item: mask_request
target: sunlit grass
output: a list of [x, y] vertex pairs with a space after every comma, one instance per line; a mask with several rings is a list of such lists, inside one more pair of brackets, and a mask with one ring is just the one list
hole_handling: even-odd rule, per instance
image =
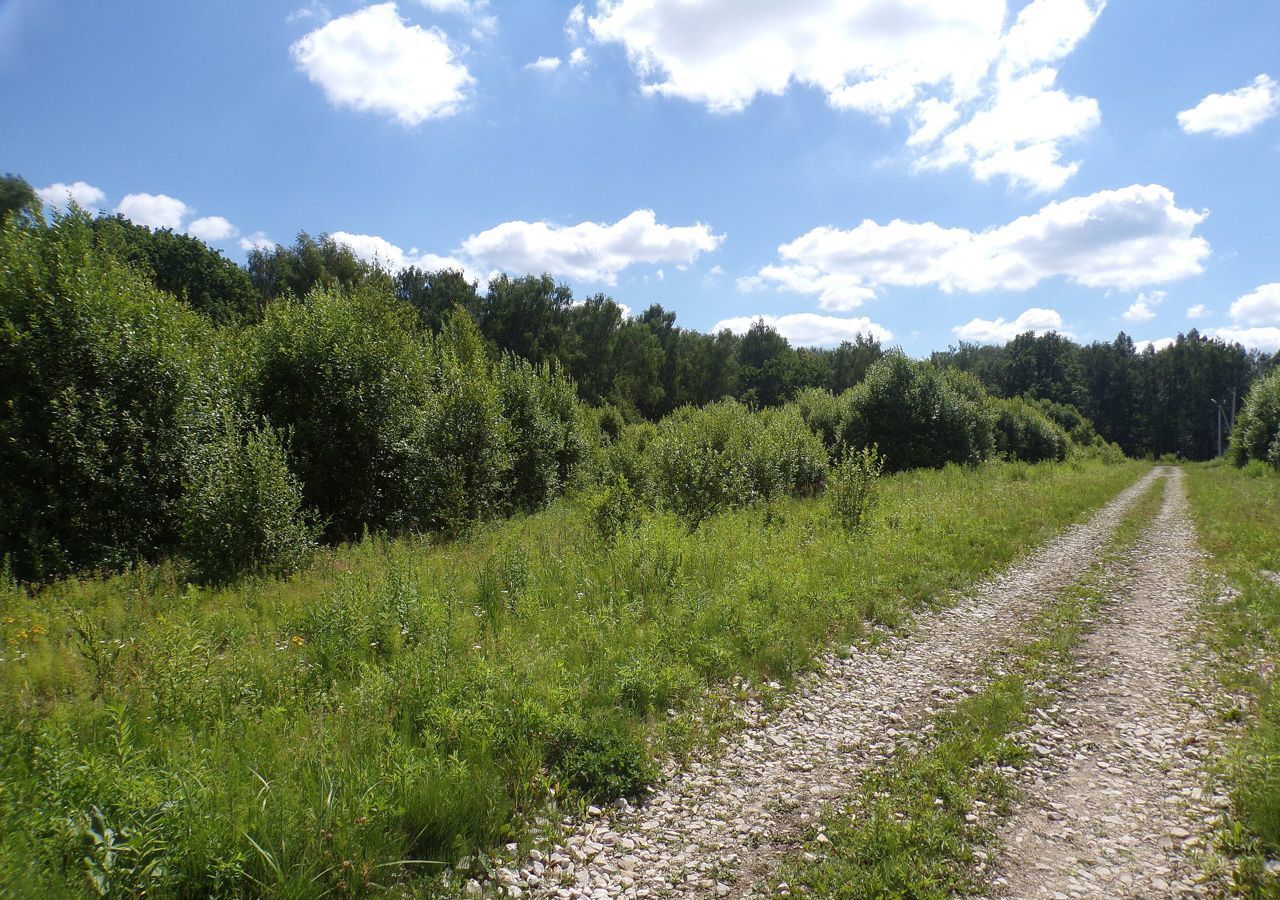
[[[1252, 463], [1243, 470], [1220, 464], [1189, 466], [1188, 489], [1202, 544], [1211, 555], [1211, 567], [1232, 585], [1233, 595], [1208, 607], [1212, 623], [1205, 635], [1227, 661], [1223, 674], [1228, 686], [1248, 697], [1245, 733], [1227, 765], [1232, 797], [1231, 817], [1222, 832], [1227, 850], [1236, 858], [1238, 887], [1245, 896], [1280, 897], [1280, 881], [1263, 870], [1267, 861], [1280, 857], [1280, 686], [1275, 677], [1275, 666], [1280, 654], [1280, 581], [1270, 574], [1280, 570], [1280, 474], [1262, 463]], [[1237, 712], [1230, 708], [1224, 713], [1235, 718]]]
[[790, 680], [832, 642], [858, 638], [873, 623], [893, 625], [995, 570], [1111, 497], [1140, 473], [1141, 465], [995, 464], [887, 477], [870, 526], [851, 533], [838, 526], [821, 499], [775, 503], [713, 517], [691, 534], [680, 520], [655, 514], [606, 544], [576, 500], [561, 500], [542, 513], [488, 526], [456, 543], [374, 539], [321, 554], [308, 570], [286, 581], [248, 581], [223, 589], [193, 588], [164, 566], [108, 578], [67, 580], [34, 593], [8, 586], [0, 606], [0, 881], [29, 896], [106, 885], [112, 893], [360, 894], [518, 835], [521, 823], [550, 800], [601, 799], [643, 791], [657, 757], [709, 739], [690, 713], [705, 710], [706, 690], [736, 678]]

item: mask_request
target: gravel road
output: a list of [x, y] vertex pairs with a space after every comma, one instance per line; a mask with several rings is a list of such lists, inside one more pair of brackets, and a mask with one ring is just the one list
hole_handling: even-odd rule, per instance
[[[874, 649], [859, 648], [825, 657], [819, 671], [804, 681], [778, 712], [747, 702], [740, 711], [747, 724], [712, 755], [671, 772], [644, 804], [569, 823], [558, 845], [535, 848], [519, 866], [499, 870], [492, 884], [467, 883], [463, 893], [572, 898], [647, 897], [746, 897], [762, 890], [780, 855], [793, 846], [824, 803], [849, 793], [858, 774], [889, 757], [897, 740], [922, 727], [934, 712], [974, 685], [983, 666], [1054, 594], [1079, 579], [1101, 555], [1111, 534], [1157, 475], [1152, 472], [1124, 491], [1085, 524], [1078, 524], [947, 609], [920, 617], [909, 633], [893, 636]], [[1175, 570], [1177, 553], [1194, 552], [1194, 536], [1178, 529], [1186, 522], [1180, 507], [1166, 507], [1167, 524], [1177, 535], [1154, 549], [1168, 554], [1158, 565]]]
[[1037, 759], [1020, 773], [1029, 799], [1000, 830], [1004, 852], [998, 863], [993, 896], [1014, 898], [1191, 897], [1209, 895], [1212, 886], [1202, 880], [1196, 858], [1226, 801], [1206, 783], [1204, 768], [1222, 734], [1214, 714], [1218, 701], [1192, 642], [1202, 556], [1189, 518], [1180, 468], [1158, 471], [1168, 479], [1162, 508], [1116, 574], [1117, 602], [1083, 644], [1076, 659], [1086, 673], [1069, 686], [1028, 735]]

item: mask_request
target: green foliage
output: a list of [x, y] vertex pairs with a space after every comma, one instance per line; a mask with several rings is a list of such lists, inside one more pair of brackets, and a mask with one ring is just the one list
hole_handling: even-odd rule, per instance
[[314, 530], [303, 521], [301, 486], [288, 468], [283, 448], [273, 432], [265, 428], [238, 429], [228, 415], [190, 455], [182, 500], [182, 551], [192, 563], [199, 578], [208, 581], [227, 581], [243, 573], [283, 575], [300, 567], [314, 546]]
[[781, 494], [797, 494], [816, 489], [824, 472], [826, 453], [820, 441], [805, 425], [795, 410], [773, 410], [755, 414], [738, 402], [726, 401], [698, 409], [683, 408], [661, 422], [645, 454], [651, 482], [659, 505], [677, 514], [694, 526], [719, 512]]
[[99, 217], [93, 224], [99, 246], [132, 265], [158, 288], [172, 295], [219, 324], [228, 324], [255, 321], [261, 316], [262, 299], [245, 270], [197, 238], [167, 229], [153, 230], [119, 216]]
[[988, 401], [993, 413], [994, 424], [995, 450], [1005, 459], [1035, 462], [1065, 459], [1070, 442], [1066, 433], [1040, 410], [1038, 406], [1018, 398], [1008, 400], [992, 398]]
[[392, 279], [382, 267], [365, 262], [349, 247], [326, 235], [314, 238], [304, 231], [297, 235], [294, 245], [287, 248], [281, 245], [269, 249], [258, 247], [248, 252], [247, 271], [254, 288], [265, 301], [286, 297], [301, 299], [316, 289], [331, 291], [371, 288], [378, 291], [392, 291]]
[[1236, 466], [1243, 466], [1251, 460], [1267, 462], [1280, 468], [1280, 368], [1276, 368], [1255, 383], [1245, 398], [1243, 407], [1237, 416], [1227, 455]]
[[883, 464], [876, 447], [872, 446], [856, 451], [849, 451], [829, 473], [825, 493], [832, 517], [847, 531], [853, 531], [865, 526], [867, 518], [874, 506], [877, 483], [883, 471]]
[[608, 800], [621, 797], [637, 799], [645, 792], [657, 774], [644, 742], [638, 735], [613, 721], [606, 720], [599, 723], [587, 722], [575, 723], [553, 738], [550, 756], [551, 763], [566, 785], [591, 800]]
[[932, 365], [912, 361], [900, 352], [891, 352], [869, 369], [866, 380], [852, 391], [844, 445], [854, 448], [877, 445], [889, 471], [926, 467], [939, 467], [949, 463], [975, 464], [984, 458], [985, 411], [980, 403], [967, 397]]
[[0, 545], [20, 577], [42, 577], [81, 568], [117, 567], [137, 559], [153, 559], [176, 544], [182, 484], [200, 425], [227, 390], [209, 351], [210, 331], [198, 315], [159, 291], [120, 260], [95, 248], [93, 228], [82, 212], [56, 216], [52, 225], [8, 223], [0, 234], [0, 501]]
[[798, 393], [795, 403], [807, 427], [821, 439], [827, 450], [831, 462], [834, 463], [841, 457], [846, 426], [850, 412], [848, 406], [849, 394], [845, 393], [837, 396], [826, 390], [818, 388], [810, 388]]
[[0, 227], [9, 217], [22, 218], [25, 211], [39, 209], [39, 199], [31, 185], [24, 179], [19, 176], [7, 173], [0, 177]]
[[624, 475], [616, 474], [612, 480], [593, 493], [587, 500], [588, 515], [597, 533], [602, 540], [609, 543], [613, 542], [619, 534], [634, 528], [640, 522], [641, 510], [639, 500]]
[[245, 374], [249, 411], [290, 436], [290, 461], [303, 486], [304, 502], [322, 515], [330, 538], [358, 536], [365, 528], [385, 528], [402, 507], [408, 488], [406, 457], [414, 452], [414, 437], [421, 434], [430, 352], [415, 336], [412, 311], [369, 289], [351, 294], [331, 290], [312, 293], [305, 302], [282, 300], [269, 306], [261, 326], [252, 331], [252, 370]]

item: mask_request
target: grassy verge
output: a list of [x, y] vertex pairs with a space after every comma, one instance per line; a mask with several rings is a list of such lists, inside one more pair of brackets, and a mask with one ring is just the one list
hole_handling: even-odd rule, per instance
[[1034, 710], [1052, 699], [1055, 687], [1070, 675], [1072, 654], [1103, 601], [1107, 565], [1128, 548], [1160, 509], [1165, 481], [1160, 479], [1124, 519], [1104, 555], [1085, 577], [1051, 602], [1030, 626], [1031, 640], [1011, 645], [983, 688], [937, 716], [918, 743], [901, 747], [887, 766], [869, 773], [855, 798], [841, 807], [827, 810], [805, 849], [782, 868], [779, 878], [789, 889], [809, 895], [867, 900], [874, 898], [941, 898], [980, 893], [985, 886], [980, 862], [995, 837], [993, 829], [1016, 793], [1009, 769], [1024, 759], [1027, 751], [1014, 737], [1026, 727]]
[[[1211, 623], [1205, 634], [1225, 662], [1221, 673], [1229, 688], [1246, 698], [1243, 714], [1246, 722], [1242, 738], [1225, 765], [1232, 801], [1230, 815], [1222, 832], [1223, 850], [1234, 860], [1236, 888], [1242, 896], [1280, 898], [1280, 877], [1265, 870], [1269, 861], [1280, 859], [1280, 684], [1275, 677], [1275, 664], [1280, 655], [1280, 578], [1267, 575], [1280, 570], [1280, 475], [1257, 463], [1242, 471], [1225, 465], [1207, 464], [1188, 467], [1188, 491], [1203, 546], [1211, 555], [1211, 568], [1231, 585], [1232, 592], [1207, 608]], [[1239, 710], [1228, 710], [1227, 715], [1240, 715]]]
[[716, 516], [691, 534], [679, 521], [657, 515], [608, 544], [600, 540], [582, 509], [569, 500], [448, 545], [372, 540], [323, 555], [311, 569], [287, 581], [261, 580], [212, 591], [180, 583], [163, 567], [103, 580], [69, 580], [34, 593], [9, 585], [0, 595], [0, 882], [23, 896], [102, 892], [117, 895], [267, 894], [278, 897], [364, 894], [517, 835], [520, 823], [554, 797], [578, 802], [640, 792], [660, 754], [706, 738], [690, 711], [703, 709], [708, 688], [744, 676], [755, 681], [792, 678], [830, 641], [854, 639], [872, 623], [890, 624], [1009, 563], [1013, 557], [1105, 502], [1143, 470], [1139, 464], [1002, 465], [906, 474], [884, 480], [881, 505], [869, 530], [846, 534], [817, 499]]

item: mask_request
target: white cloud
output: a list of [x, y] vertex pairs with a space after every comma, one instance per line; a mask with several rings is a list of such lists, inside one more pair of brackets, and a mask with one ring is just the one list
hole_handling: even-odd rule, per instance
[[1051, 332], [1066, 334], [1060, 314], [1054, 310], [1034, 307], [1026, 310], [1011, 321], [1001, 317], [991, 320], [975, 318], [965, 324], [952, 328], [952, 332], [963, 341], [987, 344], [1005, 344], [1019, 335], [1029, 332], [1040, 334]]
[[883, 286], [932, 287], [948, 293], [1030, 289], [1048, 278], [1061, 277], [1088, 287], [1134, 290], [1199, 274], [1211, 249], [1206, 239], [1192, 234], [1208, 213], [1178, 208], [1173, 193], [1160, 185], [1132, 186], [1048, 204], [1037, 212], [983, 232], [896, 220], [883, 225], [868, 219], [849, 231], [824, 225], [778, 247], [781, 263], [764, 267], [755, 276], [739, 281], [740, 290], [773, 286], [779, 290], [818, 295], [825, 309], [854, 308]]
[[37, 189], [36, 193], [44, 204], [54, 209], [66, 209], [69, 199], [90, 213], [96, 213], [98, 207], [106, 198], [105, 191], [83, 181], [77, 181], [71, 184], [55, 183], [43, 188]]
[[331, 18], [331, 13], [325, 5], [317, 0], [309, 0], [307, 5], [294, 10], [285, 18], [288, 24], [313, 21], [326, 22]]
[[1249, 349], [1257, 350], [1267, 353], [1275, 353], [1280, 352], [1280, 327], [1248, 327], [1228, 326], [1214, 329], [1209, 333], [1225, 341], [1238, 343]]
[[558, 57], [549, 57], [543, 56], [525, 66], [528, 69], [545, 72], [555, 72], [562, 64], [562, 60]]
[[711, 332], [716, 333], [726, 329], [736, 334], [745, 334], [756, 321], [762, 320], [775, 329], [792, 343], [799, 346], [832, 346], [847, 340], [852, 341], [860, 334], [886, 343], [892, 339], [892, 332], [865, 317], [849, 318], [823, 315], [812, 313], [797, 313], [779, 316], [765, 315], [735, 317], [719, 321], [712, 327]]
[[242, 251], [249, 252], [255, 250], [271, 251], [277, 244], [267, 237], [263, 231], [256, 231], [253, 234], [241, 237], [237, 244]]
[[135, 223], [155, 229], [166, 228], [176, 231], [180, 231], [185, 218], [195, 211], [178, 199], [162, 194], [137, 193], [127, 195], [120, 201], [116, 211]]
[[462, 252], [480, 265], [510, 272], [529, 273], [545, 272], [574, 279], [615, 284], [618, 273], [634, 264], [690, 264], [702, 253], [714, 251], [725, 238], [702, 223], [676, 227], [657, 223], [654, 211], [641, 209], [612, 224], [585, 222], [572, 226], [562, 226], [541, 222], [510, 221], [469, 237], [462, 244]]
[[1192, 319], [1197, 319], [1202, 318], [1208, 314], [1208, 310], [1205, 304], [1195, 304], [1187, 309], [1186, 314], [1187, 318]]
[[573, 7], [566, 19], [565, 28], [566, 35], [572, 42], [577, 43], [581, 41], [586, 27], [586, 18], [584, 5], [580, 3]]
[[1249, 293], [1238, 298], [1230, 307], [1230, 317], [1240, 324], [1260, 326], [1280, 325], [1280, 283], [1269, 283], [1261, 286]]
[[586, 65], [590, 61], [584, 48], [580, 47], [575, 47], [572, 51], [569, 57], [569, 63], [571, 67], [580, 68]]
[[586, 21], [595, 39], [622, 44], [647, 93], [684, 98], [720, 113], [739, 112], [761, 94], [780, 95], [795, 84], [821, 90], [833, 108], [858, 110], [884, 120], [906, 113], [915, 125], [908, 143], [925, 169], [967, 165], [983, 181], [999, 175], [1035, 190], [1056, 190], [1077, 170], [1079, 164], [1062, 162], [1062, 145], [1095, 129], [1100, 118], [1096, 100], [1070, 96], [1054, 86], [1058, 71], [1050, 65], [1066, 57], [1091, 30], [1106, 0], [1032, 0], [1009, 22], [1006, 0], [916, 0], [894, 3], [883, 0], [794, 0], [788, 3], [743, 3], [739, 0], [600, 0], [597, 13]]
[[1135, 341], [1135, 347], [1138, 352], [1144, 352], [1149, 348], [1153, 349], [1156, 353], [1176, 343], [1176, 339], [1172, 337], [1165, 337], [1156, 339], [1141, 341]]
[[418, 4], [438, 13], [460, 15], [469, 19], [473, 24], [472, 33], [475, 38], [484, 38], [496, 31], [498, 22], [497, 17], [489, 13], [489, 0], [415, 0]]
[[1209, 94], [1194, 107], [1178, 113], [1177, 120], [1185, 133], [1210, 133], [1219, 137], [1233, 136], [1246, 133], [1262, 122], [1276, 115], [1280, 108], [1280, 86], [1266, 74], [1260, 74], [1251, 84], [1225, 94]]
[[193, 220], [186, 228], [187, 233], [206, 242], [213, 242], [226, 240], [236, 237], [239, 232], [226, 218], [219, 216], [210, 216]]
[[417, 248], [411, 248], [407, 251], [379, 236], [338, 231], [329, 235], [335, 242], [346, 245], [359, 257], [368, 262], [376, 262], [393, 272], [413, 266], [426, 271], [449, 269], [462, 271], [469, 282], [478, 282], [483, 289], [490, 279], [465, 262], [455, 257], [420, 252]]
[[1167, 296], [1166, 292], [1157, 290], [1149, 293], [1140, 293], [1130, 306], [1126, 309], [1122, 316], [1124, 320], [1132, 322], [1143, 322], [1153, 320], [1156, 316], [1156, 309]]
[[443, 33], [407, 24], [399, 15], [394, 1], [371, 6], [332, 20], [298, 40], [290, 50], [297, 67], [323, 89], [330, 104], [389, 115], [408, 127], [430, 119], [453, 116], [467, 97], [474, 80], [464, 65], [457, 61]]

